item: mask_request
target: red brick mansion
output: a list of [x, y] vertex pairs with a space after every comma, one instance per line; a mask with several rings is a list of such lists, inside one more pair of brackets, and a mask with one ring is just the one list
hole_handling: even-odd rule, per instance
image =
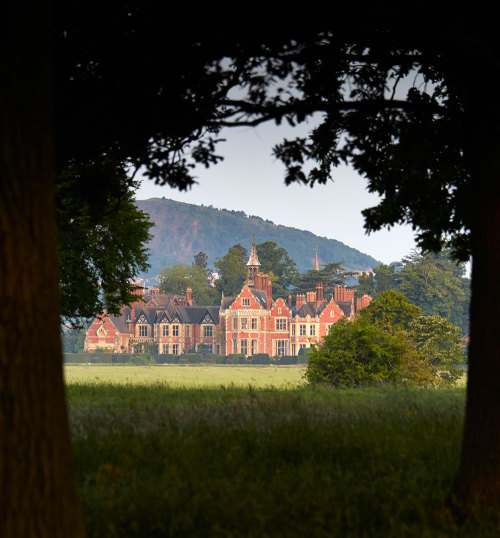
[[[87, 331], [84, 350], [91, 352], [101, 349], [111, 350], [116, 353], [131, 352], [148, 344], [158, 345], [159, 353], [176, 355], [199, 349], [202, 344], [204, 352], [222, 354], [240, 353], [249, 356], [264, 352], [272, 356], [297, 355], [300, 350], [320, 341], [328, 332], [331, 326], [341, 318], [354, 319], [357, 311], [370, 303], [371, 297], [367, 295], [355, 300], [354, 291], [339, 285], [331, 298], [324, 298], [322, 284], [318, 283], [315, 290], [296, 295], [295, 306], [290, 295], [287, 301], [280, 298], [272, 301], [272, 285], [266, 274], [260, 274], [260, 266], [253, 237], [251, 252], [247, 265], [247, 282], [236, 297], [223, 297], [220, 306], [193, 306], [190, 287], [184, 296], [158, 294], [158, 288], [150, 288], [148, 295], [142, 289], [140, 299], [129, 307], [123, 307], [120, 316], [106, 315], [95, 319]], [[316, 256], [315, 270], [319, 268]]]

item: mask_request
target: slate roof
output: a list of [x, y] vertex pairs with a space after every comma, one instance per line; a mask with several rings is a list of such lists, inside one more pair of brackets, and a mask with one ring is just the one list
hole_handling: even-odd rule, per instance
[[148, 294], [144, 296], [146, 302], [152, 301], [158, 306], [165, 306], [171, 304], [171, 303], [178, 304], [187, 300], [185, 296], [180, 295], [168, 294], [160, 294], [152, 295]]
[[154, 323], [155, 321], [156, 315], [156, 311], [158, 307], [148, 307], [144, 306], [144, 307], [140, 309], [135, 312], [134, 322], [136, 322], [139, 317], [140, 317], [143, 313], [149, 323]]
[[304, 318], [308, 315], [311, 317], [316, 317], [317, 313], [317, 308], [315, 303], [309, 302], [311, 303], [304, 303], [297, 312], [298, 316], [302, 318]]
[[349, 302], [337, 302], [337, 304], [340, 308], [346, 317], [349, 318], [351, 314], [351, 308], [352, 304], [349, 300]]
[[225, 309], [229, 308], [234, 301], [235, 299], [235, 297], [224, 297], [222, 300], [221, 305], [221, 309], [225, 310]]
[[126, 321], [132, 310], [128, 307], [125, 307], [122, 311], [121, 315], [118, 316], [110, 314], [109, 313], [108, 317], [112, 323], [119, 333], [128, 333], [132, 331], [127, 327]]
[[259, 303], [259, 304], [265, 308], [266, 308], [267, 304], [267, 293], [263, 290], [256, 289], [252, 288], [249, 288], [251, 292]]
[[181, 319], [184, 323], [195, 324], [200, 324], [207, 313], [211, 316], [215, 324], [219, 324], [219, 307], [213, 307], [201, 306], [189, 307], [181, 306], [177, 308]]

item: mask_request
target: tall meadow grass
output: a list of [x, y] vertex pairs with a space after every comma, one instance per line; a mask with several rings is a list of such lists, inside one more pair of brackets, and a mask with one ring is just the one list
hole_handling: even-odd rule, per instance
[[[458, 466], [465, 394], [463, 389], [420, 390], [378, 389], [337, 390], [307, 387], [285, 390], [247, 387], [173, 388], [161, 383], [148, 386], [92, 384], [69, 384], [70, 415], [78, 479], [90, 537], [210, 536], [468, 536], [479, 529], [477, 522], [462, 528], [455, 527], [442, 508]], [[499, 532], [492, 523], [480, 527], [483, 536]]]

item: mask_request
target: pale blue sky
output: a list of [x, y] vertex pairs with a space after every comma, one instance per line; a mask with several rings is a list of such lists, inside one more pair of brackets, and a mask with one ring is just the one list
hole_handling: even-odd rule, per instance
[[[162, 196], [187, 203], [210, 205], [219, 208], [239, 210], [271, 220], [275, 223], [311, 231], [316, 234], [337, 240], [368, 254], [385, 263], [399, 260], [415, 248], [414, 233], [410, 226], [396, 226], [389, 230], [383, 230], [367, 236], [364, 230], [361, 210], [376, 204], [378, 197], [366, 191], [366, 181], [350, 168], [342, 167], [334, 171], [334, 181], [326, 185], [318, 185], [312, 188], [300, 185], [285, 186], [283, 180], [283, 166], [272, 157], [271, 148], [285, 136], [289, 138], [296, 135], [290, 128], [278, 127], [270, 123], [255, 128], [239, 128], [227, 129], [220, 135], [228, 140], [219, 146], [219, 153], [226, 157], [223, 162], [206, 170], [200, 168], [196, 173], [198, 183], [190, 191], [182, 193], [168, 187], [160, 187], [145, 179], [136, 196], [138, 200]], [[265, 237], [258, 237], [257, 241], [266, 241]]]

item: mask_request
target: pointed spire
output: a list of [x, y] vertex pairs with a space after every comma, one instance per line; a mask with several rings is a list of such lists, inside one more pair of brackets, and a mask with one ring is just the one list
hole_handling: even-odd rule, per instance
[[315, 271], [319, 271], [319, 266], [317, 250], [317, 246], [316, 245], [315, 260], [314, 269]]
[[259, 274], [259, 270], [260, 264], [257, 254], [255, 240], [255, 233], [253, 233], [251, 251], [249, 259], [247, 263], [247, 281], [248, 285], [252, 287], [255, 286], [255, 282], [256, 278]]
[[261, 265], [258, 258], [256, 249], [255, 238], [255, 233], [253, 232], [252, 244], [251, 251], [249, 259], [247, 263], [247, 266], [254, 266], [256, 267]]

